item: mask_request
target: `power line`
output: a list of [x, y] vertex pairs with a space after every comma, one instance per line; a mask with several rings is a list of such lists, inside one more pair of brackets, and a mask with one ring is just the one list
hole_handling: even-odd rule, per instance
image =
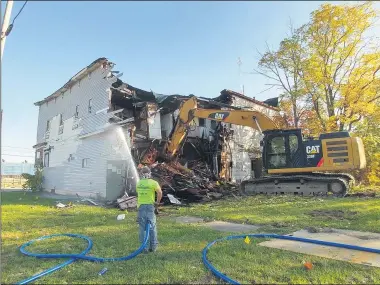
[[21, 9], [19, 11], [14, 18], [12, 22], [12, 26], [13, 25], [15, 21], [20, 14], [24, 8], [28, 1], [29, 0], [26, 0], [23, 5]]
[[15, 20], [16, 20], [19, 15], [20, 15], [28, 1], [29, 0], [26, 0], [23, 5], [22, 7], [16, 15], [13, 20], [11, 24], [10, 24], [5, 32], [5, 36], [4, 34], [3, 37], [8, 36], [11, 32], [13, 28]]
[[8, 148], [21, 149], [33, 151], [33, 148], [25, 148], [21, 147], [7, 146], [2, 146], [0, 147]]
[[0, 154], [3, 156], [10, 156], [25, 157], [33, 157], [35, 156], [21, 155], [7, 154]]

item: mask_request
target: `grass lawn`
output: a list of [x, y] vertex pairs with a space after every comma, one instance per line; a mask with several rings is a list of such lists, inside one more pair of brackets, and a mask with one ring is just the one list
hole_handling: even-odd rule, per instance
[[[35, 282], [45, 284], [100, 283], [104, 284], [127, 283], [183, 283], [190, 284], [218, 283], [204, 267], [201, 258], [201, 251], [207, 243], [219, 237], [227, 235], [198, 225], [183, 225], [172, 222], [172, 216], [183, 215], [190, 215], [227, 221], [236, 221], [263, 225], [259, 232], [267, 232], [288, 233], [308, 226], [319, 227], [332, 227], [346, 229], [380, 232], [380, 199], [350, 198], [339, 199], [288, 197], [261, 197], [226, 200], [211, 204], [195, 205], [191, 207], [164, 208], [158, 219], [158, 224], [160, 247], [156, 254], [141, 255], [129, 261], [98, 264], [86, 261], [78, 261]], [[116, 216], [122, 212], [115, 209], [106, 209], [98, 207], [79, 205], [66, 209], [56, 209], [54, 200], [43, 199], [34, 194], [12, 193], [2, 193], [2, 249], [1, 253], [2, 283], [15, 283], [57, 264], [63, 260], [38, 259], [21, 255], [18, 247], [27, 241], [45, 235], [56, 233], [76, 233], [89, 236], [95, 243], [90, 255], [105, 257], [113, 257], [127, 255], [138, 247], [136, 212], [126, 213], [126, 220], [116, 221]], [[380, 268], [371, 267], [262, 247], [252, 243], [248, 245], [241, 240], [236, 240], [215, 245], [210, 251], [209, 258], [218, 269], [243, 283], [333, 283], [337, 284], [380, 283]], [[29, 248], [34, 251], [64, 253], [62, 252], [78, 253], [87, 246], [83, 240], [63, 238], [57, 238], [39, 242]], [[302, 266], [303, 260], [310, 261], [314, 264], [313, 270], [307, 271]], [[102, 276], [98, 276], [98, 272], [105, 267], [110, 270]], [[309, 213], [318, 210], [314, 216]]]

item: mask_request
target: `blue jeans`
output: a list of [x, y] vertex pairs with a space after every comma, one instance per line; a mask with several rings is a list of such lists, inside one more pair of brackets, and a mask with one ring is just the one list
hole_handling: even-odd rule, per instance
[[147, 223], [149, 222], [151, 223], [149, 239], [149, 249], [153, 251], [155, 251], [156, 250], [158, 245], [157, 232], [156, 220], [155, 209], [154, 205], [153, 205], [144, 204], [139, 206], [138, 211], [139, 236], [139, 239], [140, 243], [143, 243], [145, 235], [145, 231]]

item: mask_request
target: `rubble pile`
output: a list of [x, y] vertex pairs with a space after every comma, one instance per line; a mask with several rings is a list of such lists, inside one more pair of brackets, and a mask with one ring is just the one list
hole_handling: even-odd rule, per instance
[[131, 197], [124, 195], [124, 196], [116, 200], [118, 207], [122, 210], [124, 210], [130, 208], [137, 208], [137, 198], [133, 196]]
[[168, 194], [174, 196], [182, 202], [188, 203], [195, 202], [205, 202], [221, 198], [224, 196], [228, 196], [238, 192], [238, 187], [233, 183], [216, 180], [214, 175], [205, 163], [196, 161], [197, 162], [188, 162], [189, 169], [176, 162], [168, 163], [155, 163], [150, 166], [152, 174], [152, 178], [159, 182], [163, 191], [163, 201], [166, 205], [171, 203]]

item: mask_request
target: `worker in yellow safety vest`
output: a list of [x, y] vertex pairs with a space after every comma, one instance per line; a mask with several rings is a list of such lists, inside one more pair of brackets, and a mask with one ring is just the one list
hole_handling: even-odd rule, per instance
[[[157, 249], [158, 243], [155, 207], [159, 207], [158, 206], [162, 198], [162, 191], [159, 183], [151, 178], [151, 172], [149, 167], [145, 166], [141, 170], [141, 177], [140, 181], [136, 184], [137, 199], [138, 215], [139, 233], [139, 237], [140, 243], [143, 243], [147, 223], [150, 222], [151, 225], [150, 230], [149, 251], [154, 253]], [[149, 250], [145, 247], [144, 251], [146, 254]], [[156, 203], [155, 201], [155, 193], [157, 193]]]

